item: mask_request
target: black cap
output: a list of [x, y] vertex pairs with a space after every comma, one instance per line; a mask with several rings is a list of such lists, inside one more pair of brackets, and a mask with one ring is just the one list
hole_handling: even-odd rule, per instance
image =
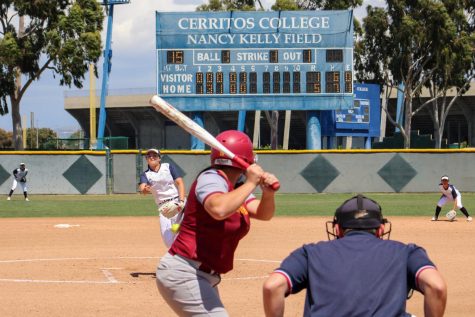
[[360, 194], [347, 200], [335, 211], [334, 224], [338, 224], [345, 229], [372, 229], [379, 228], [381, 224], [387, 223], [386, 219], [383, 219], [380, 205], [375, 201]]

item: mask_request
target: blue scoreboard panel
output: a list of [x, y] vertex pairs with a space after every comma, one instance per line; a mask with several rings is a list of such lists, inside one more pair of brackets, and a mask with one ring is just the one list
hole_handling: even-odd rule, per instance
[[346, 109], [324, 112], [321, 113], [322, 128], [322, 134], [328, 136], [356, 136], [375, 137], [380, 135], [380, 119], [381, 115], [380, 98], [380, 89], [379, 85], [371, 84], [358, 84], [354, 83], [354, 91], [355, 97], [353, 107]]
[[369, 124], [370, 120], [370, 103], [368, 99], [355, 99], [353, 107], [351, 109], [341, 110], [335, 110], [335, 121], [338, 123], [344, 123], [365, 124]]
[[324, 110], [347, 109], [353, 106], [353, 21], [352, 11], [276, 11], [272, 12], [156, 12], [157, 47], [157, 93], [181, 110], [189, 111], [236, 110]]

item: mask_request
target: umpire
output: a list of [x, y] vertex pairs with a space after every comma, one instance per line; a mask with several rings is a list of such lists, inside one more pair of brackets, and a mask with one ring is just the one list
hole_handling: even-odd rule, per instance
[[[264, 307], [266, 316], [283, 316], [285, 296], [299, 292], [303, 289], [307, 289], [304, 312], [304, 316], [412, 316], [406, 312], [406, 300], [415, 289], [424, 295], [424, 308], [425, 316], [443, 316], [447, 298], [447, 290], [445, 281], [427, 255], [424, 249], [414, 244], [405, 244], [396, 241], [382, 240], [385, 236], [389, 237], [391, 229], [390, 223], [382, 216], [381, 208], [378, 203], [362, 195], [358, 195], [346, 201], [336, 210], [334, 220], [326, 224], [330, 241], [308, 244], [292, 252], [268, 278], [264, 283], [263, 290]], [[332, 241], [331, 236], [337, 238]], [[385, 225], [388, 229], [385, 233]]]

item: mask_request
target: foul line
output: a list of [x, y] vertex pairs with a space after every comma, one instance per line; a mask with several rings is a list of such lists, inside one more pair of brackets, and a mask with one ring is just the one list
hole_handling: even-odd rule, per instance
[[[100, 284], [104, 285], [115, 284], [133, 284], [137, 282], [120, 282], [115, 278], [110, 270], [119, 270], [123, 268], [111, 267], [109, 268], [102, 268], [100, 269], [108, 281], [97, 281], [85, 280], [81, 281], [67, 280], [48, 280], [26, 279], [0, 279], [0, 282], [27, 283], [48, 283], [71, 284]], [[104, 260], [112, 260], [123, 259], [127, 260], [156, 259], [162, 258], [158, 256], [144, 256], [142, 257], [81, 257], [59, 258], [47, 258], [27, 259], [5, 260], [0, 260], [0, 264], [14, 263], [37, 262], [59, 261]], [[222, 280], [247, 280], [264, 279], [268, 277], [268, 274], [263, 276], [237, 277], [222, 278]], [[259, 262], [262, 263], [279, 263], [282, 261], [259, 259], [239, 258], [235, 261]]]
[[118, 283], [118, 282], [110, 271], [106, 269], [102, 269], [101, 271], [102, 271], [107, 280], [111, 283]]
[[[0, 263], [10, 263], [31, 262], [57, 261], [80, 260], [98, 260], [103, 259], [107, 260], [122, 259], [160, 259], [160, 256], [156, 256], [152, 257], [148, 256], [149, 257], [87, 257], [55, 258], [49, 258], [27, 259], [5, 260], [0, 260]], [[236, 261], [260, 262], [269, 263], [279, 263], [282, 261], [278, 260], [252, 259], [245, 258], [237, 258]]]
[[88, 280], [80, 281], [74, 281], [54, 280], [43, 280], [23, 279], [0, 279], [0, 282], [7, 282], [28, 283], [55, 283], [76, 284], [125, 284], [122, 282], [117, 282], [119, 281], [114, 282], [108, 281], [86, 281]]
[[222, 278], [223, 282], [225, 280], [249, 280], [260, 279], [264, 279], [270, 276], [268, 275], [264, 275], [266, 276], [261, 276], [245, 277], [228, 278]]
[[90, 258], [85, 257], [81, 258], [48, 258], [32, 259], [28, 259], [6, 260], [0, 260], [0, 263], [10, 263], [29, 262], [33, 262], [52, 261], [58, 261], [79, 260], [97, 260], [104, 259], [108, 260], [119, 259], [158, 259], [161, 257], [101, 257], [97, 258], [99, 257]]

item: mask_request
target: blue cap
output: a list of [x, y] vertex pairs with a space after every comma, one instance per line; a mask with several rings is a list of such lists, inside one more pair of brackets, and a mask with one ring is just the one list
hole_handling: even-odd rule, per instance
[[383, 219], [381, 207], [377, 202], [362, 195], [360, 194], [347, 200], [335, 211], [334, 223], [339, 225], [345, 229], [372, 229], [379, 228], [381, 224], [387, 223], [386, 219]]

